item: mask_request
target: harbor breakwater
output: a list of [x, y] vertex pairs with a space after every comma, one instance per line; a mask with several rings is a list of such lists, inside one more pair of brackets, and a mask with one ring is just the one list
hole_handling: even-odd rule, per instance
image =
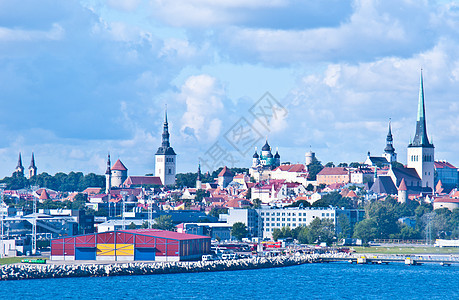
[[43, 265], [23, 264], [5, 265], [0, 267], [0, 280], [42, 279], [49, 278], [84, 277], [120, 276], [133, 275], [144, 275], [182, 273], [207, 272], [257, 269], [283, 267], [303, 264], [308, 263], [319, 262], [320, 258], [316, 255], [301, 255], [295, 256], [261, 257], [231, 260], [205, 261], [188, 262], [142, 263], [123, 263], [101, 264], [47, 264]]

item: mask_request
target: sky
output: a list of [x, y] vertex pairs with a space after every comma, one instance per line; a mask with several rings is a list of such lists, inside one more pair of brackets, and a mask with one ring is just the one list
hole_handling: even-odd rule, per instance
[[[199, 160], [204, 171], [224, 165], [250, 167], [255, 146], [262, 148], [266, 137], [274, 152], [277, 147], [283, 162], [304, 163], [305, 152], [312, 150], [321, 162], [364, 162], [368, 151], [373, 155], [382, 155], [390, 119], [399, 162], [406, 163], [406, 148], [415, 132], [420, 73], [423, 69], [428, 136], [435, 145], [435, 158], [459, 165], [459, 121], [459, 2], [434, 0], [302, 0], [148, 0], [65, 0], [18, 1], [0, 0], [0, 177], [10, 176], [16, 166], [18, 153], [22, 152], [23, 164], [27, 169], [33, 151], [39, 173], [76, 172], [104, 174], [107, 154], [111, 153], [112, 163], [119, 158], [129, 170], [129, 175], [142, 175], [154, 172], [154, 155], [160, 144], [166, 104], [172, 145], [177, 155], [177, 172], [196, 172]], [[272, 113], [266, 122], [254, 111], [271, 106]], [[251, 132], [250, 137], [237, 139], [236, 128]]]

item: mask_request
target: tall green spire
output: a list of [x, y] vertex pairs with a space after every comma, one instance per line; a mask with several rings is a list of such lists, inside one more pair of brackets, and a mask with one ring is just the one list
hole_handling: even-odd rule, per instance
[[422, 70], [421, 68], [420, 81], [419, 97], [418, 104], [418, 111], [417, 116], [416, 131], [415, 136], [413, 140], [409, 146], [414, 147], [433, 147], [433, 145], [429, 142], [427, 134], [426, 125], [425, 113], [424, 94], [423, 81]]

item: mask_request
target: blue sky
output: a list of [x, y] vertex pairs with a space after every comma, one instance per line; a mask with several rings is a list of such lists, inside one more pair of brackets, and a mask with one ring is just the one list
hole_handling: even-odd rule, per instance
[[[406, 163], [406, 147], [415, 130], [420, 68], [424, 70], [428, 134], [436, 146], [436, 158], [458, 165], [459, 129], [457, 118], [459, 111], [459, 4], [453, 1], [373, 0], [344, 1], [340, 0], [307, 1], [281, 0], [179, 0], [172, 1], [110, 0], [74, 0], [10, 1], [0, 0], [0, 177], [10, 175], [16, 165], [18, 152], [23, 152], [24, 166], [28, 166], [33, 150], [39, 171], [51, 173], [75, 171], [103, 173], [107, 152], [115, 159], [120, 158], [134, 176], [154, 171], [154, 153], [160, 144], [164, 107], [168, 107], [172, 145], [178, 154], [178, 172], [195, 171], [199, 160], [242, 117], [250, 119], [249, 108], [267, 92], [277, 99], [288, 111], [268, 129], [259, 130], [260, 135], [267, 136], [273, 149], [278, 147], [283, 161], [304, 162], [304, 153], [311, 148], [322, 162], [364, 161], [367, 151], [379, 156], [384, 148], [388, 119], [392, 119], [394, 143], [400, 162]], [[251, 164], [252, 149], [248, 155], [237, 154], [238, 167]], [[230, 145], [225, 144], [226, 150], [234, 152]]]

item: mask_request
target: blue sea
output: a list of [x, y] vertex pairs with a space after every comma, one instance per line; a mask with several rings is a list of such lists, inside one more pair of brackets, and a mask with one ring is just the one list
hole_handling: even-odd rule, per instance
[[0, 282], [0, 299], [170, 299], [459, 299], [459, 265], [446, 267], [432, 264], [417, 266], [406, 266], [400, 263], [394, 263], [387, 265], [357, 265], [344, 263], [310, 264], [290, 267], [256, 270], [198, 273], [157, 275], [53, 279]]

